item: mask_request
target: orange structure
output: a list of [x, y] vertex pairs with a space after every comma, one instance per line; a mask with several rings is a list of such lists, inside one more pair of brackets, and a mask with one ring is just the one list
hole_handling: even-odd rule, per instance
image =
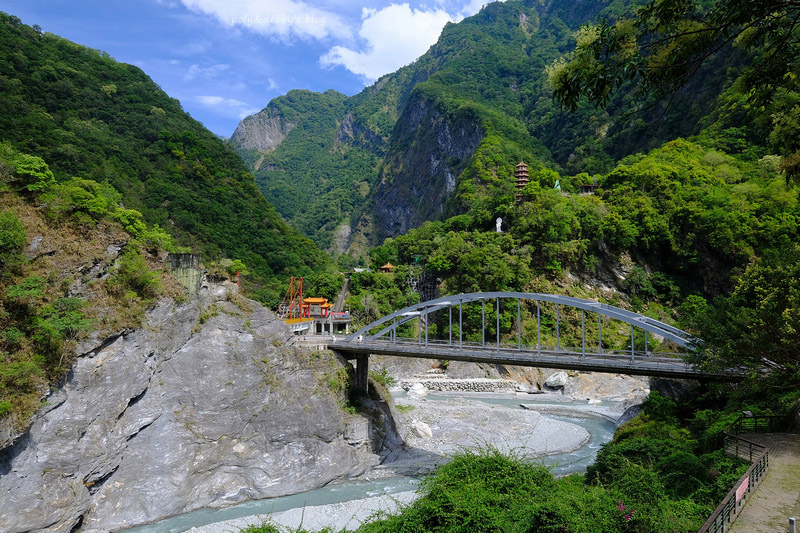
[[289, 320], [300, 317], [303, 303], [303, 277], [296, 278], [291, 277], [289, 287], [285, 296], [278, 309], [278, 316], [284, 320]]
[[389, 262], [386, 263], [386, 264], [380, 267], [380, 271], [387, 273], [394, 271], [394, 269], [397, 267]]
[[303, 302], [301, 309], [302, 317], [307, 318], [318, 317], [325, 318], [329, 316], [333, 306], [326, 298], [318, 297], [313, 298], [306, 298]]
[[330, 303], [327, 298], [319, 297], [313, 297], [305, 298], [303, 294], [303, 279], [291, 277], [286, 295], [278, 309], [278, 315], [290, 328], [295, 335], [330, 335], [344, 333], [349, 333], [349, 325], [352, 320], [348, 311], [333, 311], [334, 304]]
[[529, 177], [528, 166], [524, 162], [520, 162], [516, 167], [515, 172], [515, 179], [516, 181], [515, 186], [517, 190], [516, 197], [516, 202], [518, 203], [522, 201], [522, 191], [525, 186], [530, 182]]

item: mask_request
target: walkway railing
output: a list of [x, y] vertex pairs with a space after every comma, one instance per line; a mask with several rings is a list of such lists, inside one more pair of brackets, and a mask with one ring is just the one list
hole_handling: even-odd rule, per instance
[[747, 471], [738, 481], [705, 523], [698, 533], [723, 533], [737, 517], [747, 498], [764, 476], [769, 466], [769, 451], [767, 447], [738, 436], [744, 433], [765, 433], [780, 432], [785, 430], [794, 416], [740, 416], [724, 433], [724, 451], [728, 454], [752, 462]]
[[769, 465], [769, 453], [765, 447], [762, 452], [738, 481], [698, 532], [701, 533], [723, 533], [728, 525], [735, 520], [747, 497], [765, 475]]

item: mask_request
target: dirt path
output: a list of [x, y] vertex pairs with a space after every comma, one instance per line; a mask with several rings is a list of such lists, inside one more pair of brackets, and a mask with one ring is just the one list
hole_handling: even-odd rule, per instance
[[730, 529], [730, 533], [785, 533], [788, 529], [788, 517], [800, 518], [800, 434], [789, 433], [787, 434], [746, 434], [741, 437], [769, 447], [769, 467], [763, 480], [747, 500], [741, 514]]

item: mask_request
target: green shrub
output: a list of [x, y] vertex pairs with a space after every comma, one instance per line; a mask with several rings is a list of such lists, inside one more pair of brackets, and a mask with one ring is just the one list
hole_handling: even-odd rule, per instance
[[6, 273], [10, 272], [11, 268], [20, 262], [21, 258], [20, 253], [26, 242], [27, 238], [25, 227], [12, 211], [4, 210], [0, 212], [0, 274], [4, 278]]
[[9, 161], [11, 165], [15, 168], [14, 176], [16, 181], [26, 190], [32, 192], [37, 192], [42, 191], [55, 184], [55, 177], [46, 162], [39, 157], [22, 153], [15, 153], [10, 156]]
[[116, 269], [109, 277], [108, 283], [112, 293], [120, 297], [128, 297], [129, 290], [144, 300], [149, 300], [158, 296], [161, 290], [161, 278], [158, 272], [151, 271], [147, 266], [146, 261], [137, 247], [129, 244], [120, 255]]
[[140, 212], [132, 209], [117, 208], [112, 214], [112, 218], [121, 224], [127, 233], [136, 238], [142, 236], [147, 229]]
[[368, 532], [432, 531], [473, 532], [496, 531], [510, 532], [527, 530], [519, 521], [522, 509], [539, 496], [550, 492], [555, 484], [555, 480], [546, 468], [528, 463], [519, 457], [505, 455], [492, 448], [476, 451], [466, 450], [459, 453], [449, 462], [423, 481], [420, 490], [422, 497], [412, 505], [404, 509], [399, 515], [387, 517], [362, 527], [359, 531]]
[[146, 228], [139, 237], [139, 239], [144, 247], [151, 252], [156, 252], [160, 250], [165, 250], [169, 252], [174, 252], [177, 250], [173, 240], [172, 236], [157, 224], [156, 224], [151, 227]]
[[370, 378], [374, 381], [378, 383], [387, 388], [394, 386], [397, 382], [395, 378], [390, 375], [385, 367], [382, 367], [380, 371], [370, 371]]
[[644, 413], [654, 420], [667, 421], [675, 421], [674, 416], [676, 405], [673, 400], [661, 394], [657, 391], [651, 391], [642, 404], [642, 409]]
[[29, 276], [20, 283], [9, 287], [6, 291], [6, 296], [8, 299], [15, 300], [25, 303], [31, 303], [43, 297], [43, 290], [45, 286], [45, 280], [37, 276]]
[[689, 497], [699, 488], [709, 483], [708, 469], [695, 454], [684, 451], [677, 451], [663, 458], [657, 466], [662, 483], [668, 495], [673, 499], [681, 499]]
[[11, 362], [7, 362], [3, 359], [0, 359], [0, 389], [4, 394], [13, 393], [17, 394], [34, 392], [38, 384], [44, 376], [44, 372], [42, 368], [44, 364], [44, 360], [40, 355], [33, 359]]
[[48, 211], [52, 216], [71, 215], [81, 222], [96, 221], [112, 213], [121, 199], [121, 195], [110, 185], [83, 178], [74, 177], [63, 183], [54, 184], [41, 194], [40, 200], [47, 205]]
[[60, 352], [64, 342], [72, 340], [81, 332], [90, 330], [94, 321], [85, 318], [82, 309], [85, 303], [81, 298], [63, 297], [50, 304], [43, 306], [33, 318], [33, 338], [44, 352], [54, 354]]

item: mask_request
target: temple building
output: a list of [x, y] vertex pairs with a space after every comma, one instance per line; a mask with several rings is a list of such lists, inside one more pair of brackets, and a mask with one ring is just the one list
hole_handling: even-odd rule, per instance
[[313, 322], [309, 324], [310, 331], [303, 334], [319, 335], [349, 334], [349, 327], [351, 319], [348, 311], [338, 312], [332, 310], [334, 305], [325, 298], [319, 297], [304, 298], [301, 307], [301, 319], [312, 319]]

